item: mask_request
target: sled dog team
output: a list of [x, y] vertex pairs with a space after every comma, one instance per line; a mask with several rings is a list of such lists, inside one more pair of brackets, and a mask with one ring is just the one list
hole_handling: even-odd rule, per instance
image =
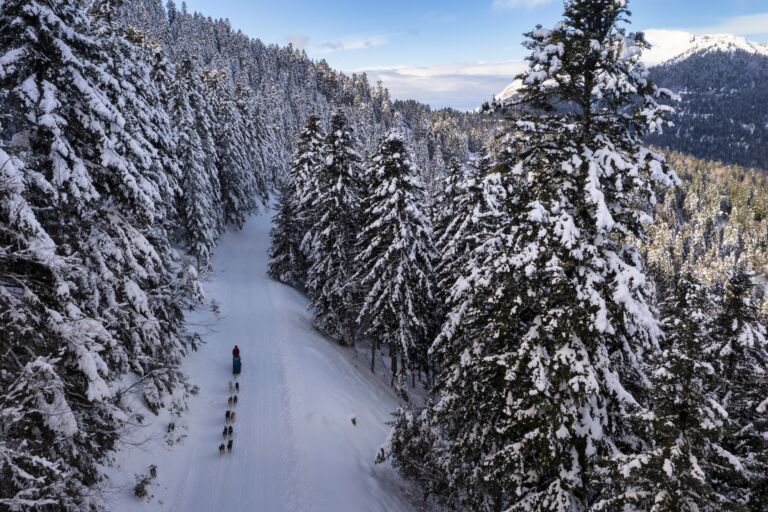
[[[229, 396], [226, 403], [228, 407], [225, 414], [225, 424], [222, 432], [222, 436], [226, 441], [226, 445], [222, 442], [219, 446], [219, 451], [220, 455], [232, 452], [233, 444], [233, 438], [234, 430], [232, 425], [235, 421], [236, 417], [236, 413], [233, 409], [237, 406], [240, 389], [239, 382], [228, 381]], [[236, 378], [239, 373], [240, 366], [239, 349], [236, 344], [232, 351], [233, 357], [233, 372]]]

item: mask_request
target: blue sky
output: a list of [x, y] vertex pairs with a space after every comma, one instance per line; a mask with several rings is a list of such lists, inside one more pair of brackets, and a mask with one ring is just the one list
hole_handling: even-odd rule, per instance
[[[558, 20], [562, 11], [562, 0], [211, 0], [187, 0], [188, 8], [209, 16], [230, 18], [233, 27], [268, 43], [293, 44], [304, 49], [312, 59], [325, 58], [331, 66], [346, 72], [366, 71], [371, 81], [382, 80], [395, 97], [417, 99], [436, 106], [451, 106], [464, 109], [473, 108], [509, 83], [520, 67], [526, 51], [520, 46], [522, 34], [538, 24], [549, 26]], [[734, 33], [762, 43], [768, 41], [768, 0], [630, 0], [633, 28], [639, 30], [651, 28], [681, 29], [696, 33]]]

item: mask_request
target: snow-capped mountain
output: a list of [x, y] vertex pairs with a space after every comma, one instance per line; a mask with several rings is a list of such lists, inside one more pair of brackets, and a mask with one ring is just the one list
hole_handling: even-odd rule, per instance
[[505, 87], [502, 91], [495, 95], [495, 99], [498, 101], [503, 101], [514, 96], [522, 85], [522, 81], [518, 80], [515, 80]]
[[696, 35], [692, 33], [681, 31], [654, 29], [645, 31], [646, 40], [653, 46], [644, 52], [642, 59], [649, 67], [670, 62], [679, 62], [692, 56], [715, 52], [728, 52], [741, 51], [751, 54], [768, 56], [768, 44], [749, 41], [745, 38], [729, 34]]
[[768, 170], [768, 104], [764, 101], [768, 94], [768, 55], [739, 48], [731, 51], [704, 49], [686, 54], [686, 58], [676, 58], [650, 69], [650, 76], [654, 82], [679, 94], [681, 100], [673, 104], [675, 112], [671, 119], [675, 124], [674, 128], [666, 130], [663, 135], [650, 138], [648, 142], [702, 158]]
[[[684, 31], [659, 29], [649, 29], [644, 32], [647, 40], [652, 46], [643, 53], [642, 59], [645, 64], [650, 67], [673, 62], [680, 62], [695, 55], [702, 55], [713, 52], [724, 52], [728, 53], [738, 51], [753, 55], [768, 56], [768, 43], [758, 43], [750, 41], [743, 37], [730, 34], [721, 34], [699, 35]], [[514, 81], [495, 96], [497, 101], [503, 101], [513, 96], [521, 85], [518, 81]]]
[[768, 170], [768, 108], [763, 99], [768, 96], [768, 44], [752, 42], [744, 38], [728, 34], [705, 35], [699, 36], [685, 32], [664, 30], [648, 30], [645, 35], [653, 47], [644, 54], [643, 59], [651, 68], [651, 77], [658, 85], [671, 89], [680, 95], [681, 101], [674, 104], [675, 113], [672, 117], [675, 127], [666, 131], [662, 136], [653, 136], [648, 142], [706, 159], [759, 168]]
[[[645, 31], [646, 38], [652, 47], [643, 53], [642, 59], [649, 67], [654, 82], [679, 94], [682, 100], [673, 105], [676, 111], [672, 118], [676, 127], [649, 139], [651, 143], [702, 158], [768, 170], [768, 105], [764, 100], [768, 95], [768, 44], [752, 42], [742, 37], [729, 34], [697, 35], [688, 32], [655, 29]], [[496, 102], [508, 105], [520, 86], [519, 81], [514, 81], [496, 96]]]

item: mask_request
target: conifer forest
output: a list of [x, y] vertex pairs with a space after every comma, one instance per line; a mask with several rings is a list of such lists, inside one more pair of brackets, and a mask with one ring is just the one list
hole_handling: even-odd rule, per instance
[[[395, 511], [544, 512], [768, 512], [768, 102], [768, 45], [733, 35], [692, 35], [661, 60], [649, 59], [664, 36], [635, 24], [642, 0], [586, 0], [465, 2], [477, 11], [519, 9], [536, 20], [538, 3], [555, 13], [496, 44], [509, 46], [521, 39], [522, 65], [503, 95], [491, 89], [474, 110], [435, 105], [394, 93], [373, 72], [336, 70], [316, 47], [264, 42], [231, 21], [167, 0], [0, 0], [0, 509], [16, 512], [190, 511], [339, 512]], [[320, 2], [325, 10], [343, 9], [345, 2]], [[433, 2], [448, 12], [455, 2]]]

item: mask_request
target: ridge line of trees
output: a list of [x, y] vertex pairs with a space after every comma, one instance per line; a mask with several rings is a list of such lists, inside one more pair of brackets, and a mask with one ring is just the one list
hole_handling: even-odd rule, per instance
[[[754, 275], [739, 258], [745, 238], [730, 239], [731, 250], [711, 238], [724, 226], [711, 225], [706, 240], [713, 252], [679, 226], [682, 183], [663, 154], [643, 146], [644, 137], [669, 129], [668, 92], [655, 86], [638, 56], [647, 45], [641, 33], [628, 33], [624, 26], [630, 15], [626, 0], [568, 0], [562, 22], [551, 29], [537, 27], [527, 35], [529, 69], [522, 74], [517, 115], [468, 167], [449, 159], [441, 192], [424, 206], [403, 139], [393, 135], [382, 137], [378, 151], [361, 166], [354, 140], [337, 115], [327, 136], [308, 126], [293, 165], [273, 235], [273, 276], [308, 291], [318, 329], [348, 345], [366, 336], [372, 343], [372, 357], [382, 345], [389, 348], [393, 389], [408, 402], [406, 375], [427, 371], [427, 403], [406, 405], [394, 413], [391, 434], [376, 460], [390, 460], [403, 475], [418, 482], [441, 509], [499, 512], [664, 511], [765, 511], [768, 470], [768, 348]], [[689, 269], [702, 260], [720, 262], [719, 272], [707, 282]], [[291, 215], [300, 220], [296, 232], [281, 228]], [[666, 221], [646, 232], [657, 209]]]
[[198, 274], [209, 269], [217, 239], [228, 226], [240, 227], [282, 183], [299, 126], [316, 107], [325, 123], [337, 105], [370, 146], [388, 127], [399, 126], [410, 141], [420, 141], [418, 157], [428, 175], [447, 153], [465, 156], [485, 131], [481, 118], [448, 110], [435, 112], [415, 102], [392, 102], [385, 88], [368, 84], [365, 75], [346, 77], [323, 62], [313, 63], [299, 49], [268, 46], [232, 30], [228, 23], [178, 9], [171, 0], [165, 9], [159, 0], [8, 0], [0, 5], [0, 235], [0, 508], [19, 510], [103, 510], [104, 504], [91, 488], [103, 477], [100, 468], [126, 427], [140, 421], [142, 413], [131, 409], [117, 383], [132, 373], [139, 383], [132, 387], [152, 414], [165, 407], [180, 414], [191, 388], [178, 368], [183, 356], [200, 342], [185, 326], [184, 311], [206, 301]]
[[360, 155], [358, 141], [342, 112], [338, 111], [332, 115], [328, 134], [323, 134], [317, 117], [311, 117], [300, 137], [295, 158], [283, 188], [272, 232], [272, 244], [269, 274], [282, 282], [306, 291], [310, 299], [316, 328], [345, 345], [352, 345], [363, 335], [372, 338], [371, 371], [380, 343], [389, 346], [393, 385], [401, 396], [407, 400], [406, 374], [408, 369], [429, 368], [423, 356], [434, 327], [429, 316], [434, 302], [431, 277], [434, 258], [431, 240], [431, 226], [428, 213], [423, 210], [425, 194], [402, 134], [397, 128], [383, 136], [376, 152], [367, 159]]

